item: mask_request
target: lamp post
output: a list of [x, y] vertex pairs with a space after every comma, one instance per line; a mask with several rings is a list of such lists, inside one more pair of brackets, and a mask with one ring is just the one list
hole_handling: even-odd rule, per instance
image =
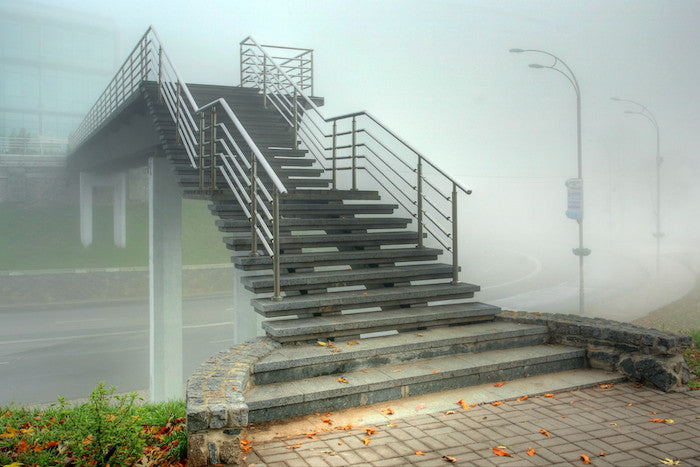
[[[577, 180], [568, 180], [570, 206], [572, 198], [572, 186], [577, 186], [577, 201], [580, 208], [578, 212], [572, 213], [567, 210], [567, 216], [575, 219], [578, 223], [579, 237], [579, 247], [573, 249], [573, 254], [579, 257], [579, 314], [584, 314], [584, 284], [583, 257], [590, 255], [590, 249], [584, 248], [583, 243], [583, 194], [582, 189], [583, 185], [582, 174], [581, 102], [581, 96], [579, 84], [572, 70], [563, 60], [551, 53], [543, 50], [514, 48], [509, 50], [512, 53], [522, 53], [531, 52], [543, 54], [548, 56], [554, 60], [551, 65], [531, 64], [529, 66], [535, 69], [551, 69], [563, 75], [570, 83], [573, 87], [576, 94], [577, 147]], [[563, 69], [559, 68], [558, 65], [562, 65]]]
[[660, 155], [660, 137], [659, 126], [654, 116], [647, 107], [633, 100], [611, 97], [613, 101], [630, 103], [636, 105], [641, 110], [625, 110], [626, 114], [640, 115], [650, 121], [654, 127], [656, 132], [656, 189], [657, 193], [656, 200], [656, 232], [652, 235], [656, 238], [657, 250], [657, 273], [659, 272], [660, 264], [660, 240], [664, 235], [661, 231], [661, 215], [660, 211], [661, 205], [660, 201], [661, 197], [660, 188], [661, 188], [660, 179], [660, 170], [663, 159]]

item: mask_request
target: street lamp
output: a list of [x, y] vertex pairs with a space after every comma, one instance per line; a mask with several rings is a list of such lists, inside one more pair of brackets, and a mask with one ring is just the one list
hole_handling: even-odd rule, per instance
[[660, 155], [660, 137], [659, 126], [654, 116], [647, 107], [633, 100], [611, 97], [613, 101], [630, 103], [636, 105], [641, 110], [625, 110], [626, 114], [640, 115], [650, 121], [654, 127], [656, 132], [656, 189], [657, 193], [656, 202], [656, 232], [652, 235], [656, 238], [657, 248], [657, 272], [659, 271], [660, 265], [660, 240], [664, 235], [661, 231], [661, 217], [660, 210], [661, 206], [660, 201], [661, 197], [660, 190], [660, 170], [663, 159]]
[[[583, 185], [582, 172], [581, 115], [581, 96], [579, 84], [571, 68], [562, 60], [550, 52], [534, 49], [524, 49], [515, 48], [508, 50], [512, 53], [518, 53], [533, 52], [543, 54], [548, 56], [554, 60], [551, 65], [544, 65], [536, 63], [530, 64], [529, 67], [536, 69], [550, 69], [559, 73], [565, 77], [573, 87], [576, 94], [577, 141], [577, 179], [567, 181], [567, 186], [569, 189], [569, 206], [574, 198], [579, 208], [575, 211], [567, 211], [567, 216], [576, 220], [579, 228], [579, 247], [573, 249], [573, 254], [579, 257], [579, 314], [584, 314], [584, 284], [583, 257], [590, 255], [590, 249], [584, 248], [583, 243], [583, 194], [582, 189]], [[563, 70], [557, 66], [561, 65]], [[575, 192], [575, 196], [571, 195]]]

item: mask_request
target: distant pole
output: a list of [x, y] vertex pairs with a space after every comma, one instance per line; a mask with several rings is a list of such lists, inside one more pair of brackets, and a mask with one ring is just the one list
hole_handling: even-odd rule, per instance
[[[571, 68], [562, 60], [553, 54], [544, 50], [530, 49], [519, 49], [516, 48], [508, 50], [512, 53], [534, 52], [546, 55], [554, 59], [553, 65], [530, 64], [530, 68], [540, 69], [547, 68], [555, 71], [561, 74], [570, 82], [574, 89], [576, 94], [577, 141], [577, 177], [580, 181], [581, 189], [581, 208], [580, 215], [575, 219], [578, 223], [579, 237], [579, 247], [573, 249], [573, 254], [579, 257], [579, 315], [584, 313], [584, 278], [583, 261], [584, 257], [590, 255], [591, 251], [583, 246], [583, 197], [582, 186], [583, 182], [582, 175], [582, 147], [581, 124], [581, 96], [579, 84]], [[564, 68], [564, 70], [557, 67], [560, 63]]]
[[651, 111], [645, 106], [633, 100], [611, 97], [611, 100], [621, 102], [627, 102], [637, 106], [642, 110], [628, 110], [624, 113], [639, 115], [645, 118], [651, 122], [655, 129], [656, 135], [656, 208], [655, 212], [656, 222], [656, 231], [652, 234], [656, 239], [656, 258], [657, 274], [660, 269], [660, 241], [664, 234], [661, 230], [661, 193], [660, 170], [663, 159], [660, 155], [660, 133], [658, 123]]

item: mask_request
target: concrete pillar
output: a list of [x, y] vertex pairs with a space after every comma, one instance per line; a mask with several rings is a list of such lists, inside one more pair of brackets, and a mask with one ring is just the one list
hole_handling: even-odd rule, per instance
[[150, 309], [150, 397], [152, 402], [183, 398], [182, 291], [181, 211], [182, 194], [168, 161], [163, 158], [149, 158], [149, 261]]
[[117, 247], [124, 248], [126, 247], [126, 211], [127, 189], [127, 175], [125, 171], [114, 176], [113, 207], [113, 226], [114, 242]]
[[[234, 339], [236, 344], [246, 341], [257, 336], [261, 336], [265, 334], [261, 324], [264, 319], [262, 316], [255, 312], [251, 304], [251, 299], [255, 298], [255, 294], [244, 287], [241, 281], [241, 276], [262, 275], [269, 274], [270, 270], [254, 271], [244, 271], [234, 267], [233, 293], [234, 305]], [[247, 256], [250, 252], [237, 252], [234, 254]]]
[[81, 172], [79, 184], [80, 227], [81, 241], [84, 247], [91, 245], [93, 238], [93, 188], [96, 186], [109, 186], [113, 188], [113, 223], [114, 241], [115, 245], [122, 248], [126, 246], [126, 208], [127, 180], [125, 172], [112, 175], [98, 175]]
[[93, 191], [93, 185], [91, 182], [91, 175], [81, 172], [79, 180], [79, 198], [80, 220], [80, 230], [81, 242], [84, 247], [87, 247], [91, 245], [93, 237], [93, 201], [92, 197]]

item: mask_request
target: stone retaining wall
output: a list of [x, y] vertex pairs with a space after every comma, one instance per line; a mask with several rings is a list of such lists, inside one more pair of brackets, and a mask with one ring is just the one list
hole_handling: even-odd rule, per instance
[[683, 389], [689, 380], [689, 369], [683, 355], [684, 350], [692, 345], [692, 337], [668, 333], [610, 320], [572, 315], [504, 311], [495, 317], [499, 320], [548, 326], [550, 343], [586, 348], [587, 364], [592, 368], [618, 372], [664, 391]]
[[248, 425], [248, 408], [242, 395], [248, 384], [253, 365], [259, 360], [278, 348], [280, 344], [267, 337], [262, 337], [247, 341], [212, 357], [203, 363], [188, 380], [187, 389], [188, 462], [190, 466], [198, 467], [213, 464], [238, 464], [240, 460], [241, 431]]

